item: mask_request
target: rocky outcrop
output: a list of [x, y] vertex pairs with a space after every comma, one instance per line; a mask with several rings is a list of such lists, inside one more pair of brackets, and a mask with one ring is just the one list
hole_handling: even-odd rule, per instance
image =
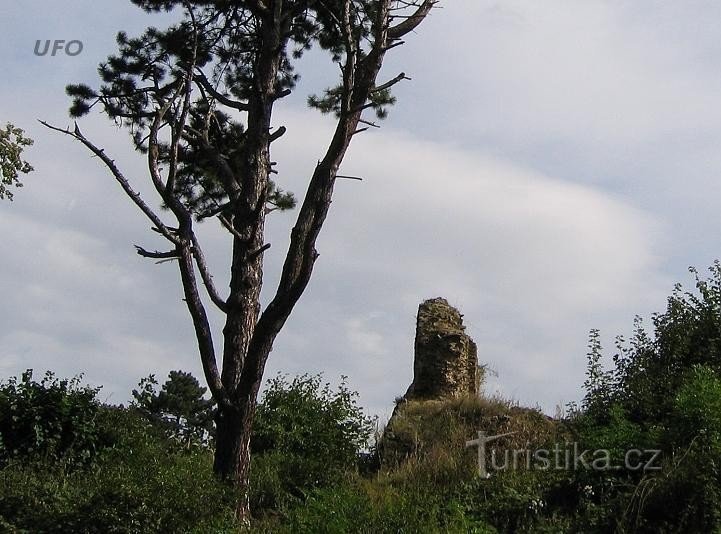
[[404, 397], [407, 400], [415, 400], [453, 398], [479, 394], [481, 379], [481, 370], [478, 365], [477, 350], [476, 344], [465, 332], [461, 313], [442, 298], [434, 298], [421, 303], [418, 310], [414, 353], [414, 378]]

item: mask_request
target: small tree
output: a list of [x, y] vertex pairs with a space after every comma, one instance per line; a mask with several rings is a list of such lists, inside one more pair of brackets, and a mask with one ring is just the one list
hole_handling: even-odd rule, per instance
[[32, 171], [33, 167], [26, 161], [22, 160], [22, 153], [24, 148], [33, 144], [33, 140], [25, 137], [23, 130], [7, 123], [4, 129], [0, 129], [0, 199], [4, 199], [13, 200], [13, 192], [8, 188], [13, 186], [18, 188], [23, 186], [18, 177], [20, 173], [26, 174]]
[[[151, 222], [153, 230], [168, 242], [169, 250], [153, 251], [137, 246], [138, 253], [147, 258], [177, 260], [186, 304], [192, 318], [206, 380], [217, 406], [214, 471], [239, 487], [238, 519], [249, 520], [248, 487], [251, 430], [264, 369], [275, 340], [310, 281], [317, 257], [316, 241], [327, 216], [340, 166], [354, 136], [377, 125], [363, 116], [370, 110], [381, 120], [394, 100], [390, 89], [407, 77], [401, 73], [384, 82], [378, 79], [386, 55], [421, 24], [439, 0], [131, 0], [147, 11], [183, 9], [182, 21], [164, 31], [151, 27], [137, 39], [118, 33], [119, 52], [98, 68], [103, 84], [98, 90], [84, 85], [69, 85], [68, 92], [74, 99], [70, 114], [78, 118], [97, 105], [112, 119], [130, 130], [135, 147], [147, 157], [149, 179], [174, 221], [168, 223], [137, 192], [112, 158], [83, 134], [78, 126], [67, 130], [44, 124], [79, 141], [101, 160], [131, 200]], [[265, 241], [266, 214], [292, 205], [294, 200], [270, 179], [275, 170], [270, 148], [287, 130], [274, 115], [275, 104], [293, 91], [298, 78], [294, 63], [313, 45], [327, 51], [340, 73], [338, 84], [307, 100], [310, 106], [337, 118], [334, 132], [312, 173], [294, 226], [277, 289], [262, 312], [260, 294], [263, 283], [263, 257], [270, 244]], [[228, 232], [232, 249], [229, 254], [230, 292], [223, 297], [215, 286], [195, 229], [196, 221], [216, 217]], [[199, 287], [198, 274], [211, 302], [225, 315], [222, 349], [222, 369], [218, 367], [215, 344]]]
[[207, 442], [213, 431], [213, 401], [204, 398], [208, 388], [201, 387], [197, 379], [189, 373], [181, 371], [171, 371], [167, 380], [163, 385], [161, 391], [156, 391], [157, 381], [153, 374], [139, 382], [139, 390], [133, 390], [134, 404], [146, 414], [163, 425], [172, 437], [180, 440], [189, 447], [193, 442], [202, 444]]

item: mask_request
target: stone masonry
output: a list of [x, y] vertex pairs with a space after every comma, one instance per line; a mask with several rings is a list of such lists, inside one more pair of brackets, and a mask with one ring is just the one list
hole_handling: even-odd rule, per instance
[[404, 397], [407, 400], [437, 399], [479, 394], [481, 371], [478, 366], [477, 348], [474, 342], [465, 332], [461, 313], [442, 298], [434, 298], [421, 303], [418, 311], [414, 352], [414, 379]]

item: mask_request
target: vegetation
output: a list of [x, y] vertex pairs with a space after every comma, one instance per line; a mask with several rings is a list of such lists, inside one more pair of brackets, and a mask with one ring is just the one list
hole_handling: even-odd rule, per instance
[[[251, 443], [254, 455], [249, 497], [254, 509], [252, 532], [323, 533], [474, 532], [703, 533], [721, 531], [721, 379], [718, 356], [721, 340], [721, 265], [715, 264], [708, 279], [696, 278], [696, 291], [674, 290], [665, 312], [652, 317], [653, 331], [647, 333], [639, 319], [631, 341], [619, 340], [612, 367], [605, 369], [598, 332], [591, 332], [585, 397], [580, 406], [569, 406], [567, 416], [556, 419], [496, 397], [400, 402], [379, 440], [371, 441], [375, 421], [365, 416], [344, 381], [334, 389], [319, 376], [277, 377], [269, 382], [260, 403]], [[18, 379], [11, 378], [0, 386], [0, 529], [16, 532], [236, 532], [234, 492], [211, 475], [213, 438], [185, 440], [194, 409], [207, 414], [202, 390], [189, 374], [173, 372], [160, 392], [153, 378], [143, 380], [130, 408], [106, 406], [96, 401], [97, 389], [81, 386], [79, 379], [59, 380], [49, 374], [38, 383], [29, 371]], [[506, 451], [549, 450], [560, 446], [564, 456], [575, 442], [578, 452], [604, 450], [611, 468], [543, 465], [520, 453], [512, 469]], [[477, 448], [465, 446], [481, 429], [499, 438], [487, 444], [488, 478], [478, 477]], [[652, 467], [629, 463], [628, 450], [655, 450]], [[168, 427], [168, 419], [183, 424]]]
[[0, 200], [5, 199], [12, 201], [14, 196], [12, 190], [8, 187], [22, 187], [23, 185], [19, 178], [20, 173], [26, 174], [32, 171], [33, 167], [26, 161], [22, 159], [22, 153], [24, 148], [33, 144], [33, 140], [24, 136], [24, 131], [7, 122], [5, 129], [0, 129]]
[[275, 510], [290, 502], [302, 502], [310, 490], [331, 485], [356, 469], [359, 453], [367, 444], [375, 421], [366, 417], [356, 402], [357, 394], [348, 390], [344, 379], [334, 392], [328, 383], [322, 384], [321, 376], [303, 375], [290, 381], [282, 375], [269, 381], [268, 386], [259, 405], [256, 422], [251, 440], [251, 446], [254, 456], [254, 468], [260, 472], [252, 478], [257, 482], [251, 499], [259, 510]]
[[93, 458], [102, 440], [102, 433], [96, 423], [99, 404], [96, 398], [98, 389], [80, 386], [80, 378], [59, 380], [49, 371], [40, 382], [34, 381], [32, 371], [28, 370], [19, 379], [11, 378], [0, 386], [0, 465], [6, 465], [13, 461], [30, 461], [40, 459], [53, 462], [64, 461], [74, 464], [88, 462]]
[[180, 371], [171, 371], [160, 392], [156, 391], [157, 381], [153, 374], [139, 381], [139, 390], [133, 390], [132, 394], [134, 399], [133, 406], [152, 419], [166, 430], [168, 436], [180, 441], [189, 447], [194, 443], [205, 444], [212, 435], [213, 429], [213, 401], [204, 398], [207, 389], [200, 386], [198, 380], [189, 373]]

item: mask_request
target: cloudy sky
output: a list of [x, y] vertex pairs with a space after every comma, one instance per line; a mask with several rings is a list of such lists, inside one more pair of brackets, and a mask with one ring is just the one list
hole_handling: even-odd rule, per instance
[[[382, 129], [357, 137], [342, 170], [365, 181], [341, 181], [318, 247], [321, 254], [311, 285], [276, 343], [267, 374], [324, 371], [330, 381], [346, 374], [368, 411], [385, 416], [411, 381], [415, 313], [421, 300], [442, 295], [462, 310], [482, 361], [493, 370], [487, 389], [548, 411], [581, 397], [588, 330], [599, 327], [610, 354], [615, 334], [629, 334], [634, 316], [661, 311], [675, 282], [692, 283], [687, 266], [705, 268], [721, 255], [718, 226], [721, 201], [721, 45], [717, 27], [721, 4], [710, 1], [663, 2], [640, 0], [447, 0], [403, 47], [389, 54], [385, 72], [391, 78], [402, 70], [414, 79], [397, 90], [399, 102]], [[96, 64], [112, 53], [117, 30], [139, 33], [148, 24], [162, 25], [127, 2], [65, 1], [28, 0], [3, 6], [1, 118], [24, 128], [36, 144], [26, 152], [35, 169], [13, 203], [0, 203], [0, 380], [29, 368], [70, 376], [82, 372], [89, 383], [103, 385], [102, 398], [123, 403], [140, 377], [179, 368], [201, 374], [190, 322], [173, 264], [157, 265], [134, 254], [134, 243], [153, 248], [157, 243], [144, 218], [136, 212], [100, 164], [70, 139], [43, 129], [35, 119], [68, 125], [65, 83], [96, 81]], [[299, 91], [280, 107], [275, 120], [290, 130], [274, 147], [282, 184], [300, 194], [328, 139], [332, 123], [305, 108], [305, 96], [330, 84], [336, 72], [325, 57], [313, 53], [303, 61]], [[99, 115], [82, 120], [83, 132], [110, 152], [147, 198], [151, 198], [142, 159], [130, 149], [127, 136]], [[271, 217], [266, 287], [273, 289], [294, 214]], [[226, 280], [227, 236], [211, 221], [200, 228], [218, 281]], [[37, 39], [78, 39], [85, 45], [79, 56], [34, 56]]]

